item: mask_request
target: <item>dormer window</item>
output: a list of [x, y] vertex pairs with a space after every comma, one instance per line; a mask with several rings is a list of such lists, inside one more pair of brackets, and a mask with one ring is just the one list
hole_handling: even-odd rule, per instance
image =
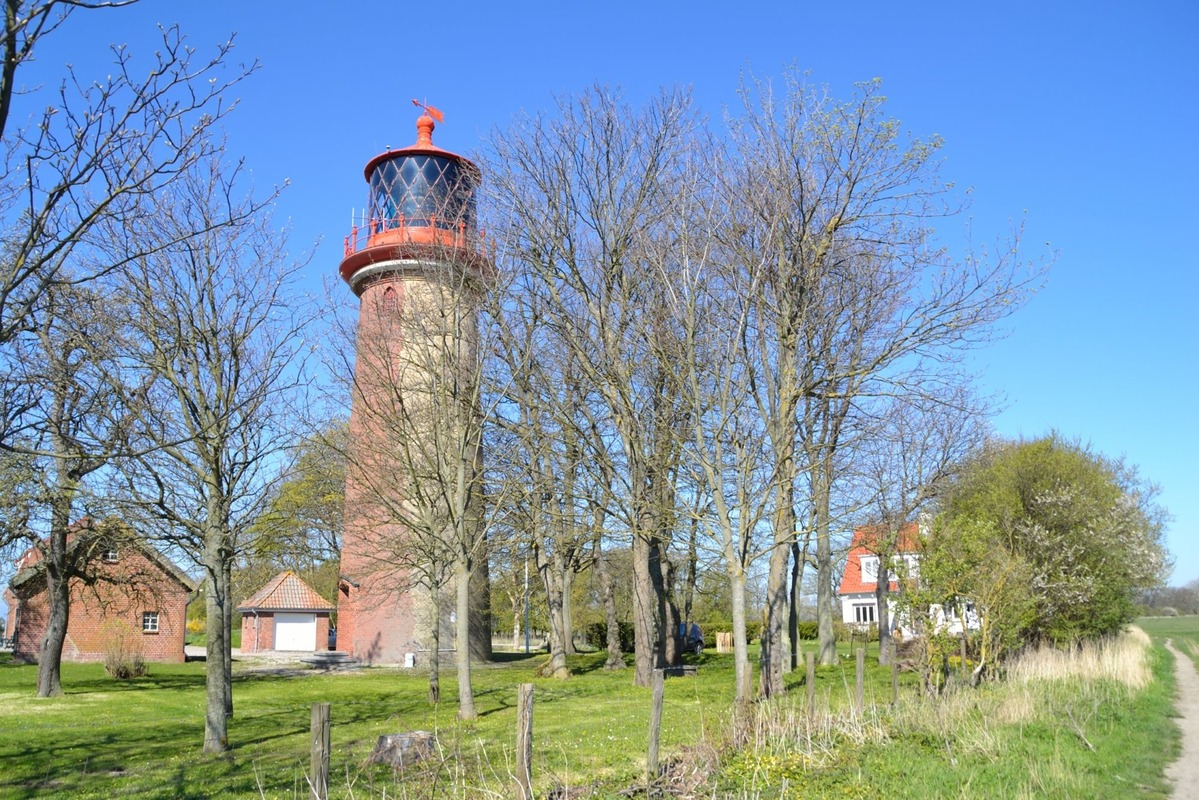
[[861, 563], [862, 579], [864, 583], [878, 582], [878, 556], [861, 556]]

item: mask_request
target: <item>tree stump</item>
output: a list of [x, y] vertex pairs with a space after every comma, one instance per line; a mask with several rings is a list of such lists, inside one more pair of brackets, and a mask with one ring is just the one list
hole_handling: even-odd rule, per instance
[[407, 767], [433, 755], [437, 746], [436, 735], [422, 730], [398, 734], [380, 735], [376, 745], [369, 759], [370, 763], [387, 764], [395, 768]]

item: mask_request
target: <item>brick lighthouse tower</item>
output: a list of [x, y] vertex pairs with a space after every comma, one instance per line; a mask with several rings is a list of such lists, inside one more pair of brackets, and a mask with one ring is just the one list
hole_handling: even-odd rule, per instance
[[[408, 147], [383, 153], [367, 162], [368, 206], [348, 237], [339, 272], [360, 300], [355, 362], [338, 610], [338, 648], [367, 663], [426, 664], [431, 651], [453, 649], [469, 625], [472, 656], [491, 656], [486, 570], [474, 509], [481, 458], [477, 412], [477, 315], [482, 282], [491, 271], [476, 224], [475, 194], [481, 175], [473, 162], [433, 145], [432, 134], [441, 112], [413, 101], [425, 111], [417, 121], [417, 141]], [[458, 624], [459, 588], [469, 586], [471, 609], [467, 622]]]

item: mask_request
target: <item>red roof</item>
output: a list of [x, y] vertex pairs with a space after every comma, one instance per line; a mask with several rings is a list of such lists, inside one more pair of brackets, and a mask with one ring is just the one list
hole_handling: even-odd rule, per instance
[[[873, 593], [877, 585], [875, 581], [863, 581], [861, 567], [861, 556], [875, 555], [890, 534], [889, 529], [883, 526], [869, 526], [855, 530], [848, 555], [838, 594]], [[899, 529], [892, 555], [912, 554], [920, 549], [918, 522], [909, 522]], [[896, 581], [892, 579], [890, 587], [893, 591], [898, 588]]]
[[288, 570], [277, 575], [252, 596], [237, 607], [240, 611], [268, 610], [334, 611], [334, 607], [292, 571]]
[[[160, 551], [146, 540], [124, 535], [116, 539], [114, 543], [119, 547], [131, 546], [137, 549], [190, 592], [197, 590], [196, 582]], [[40, 543], [31, 546], [15, 561], [15, 573], [10, 581], [10, 587], [16, 587], [43, 574], [44, 569], [39, 567], [44, 557], [44, 551], [49, 541], [48, 537], [42, 539]], [[67, 534], [67, 548], [69, 552], [82, 545], [95, 543], [97, 539], [80, 536], [80, 532], [93, 532], [97, 531], [96, 522], [91, 517], [85, 516], [70, 525]]]

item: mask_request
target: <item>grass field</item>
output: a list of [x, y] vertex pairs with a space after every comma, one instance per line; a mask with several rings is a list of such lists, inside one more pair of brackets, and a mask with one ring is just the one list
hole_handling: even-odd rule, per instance
[[1181, 651], [1189, 654], [1199, 669], [1199, 616], [1181, 616], [1179, 617], [1147, 617], [1139, 619], [1136, 624], [1156, 639], [1163, 641], [1168, 638], [1173, 640], [1175, 646]]
[[[220, 757], [202, 756], [203, 664], [153, 665], [149, 677], [126, 682], [113, 681], [96, 665], [64, 665], [65, 698], [33, 699], [36, 668], [0, 663], [0, 797], [305, 798], [310, 704], [332, 702], [332, 798], [509, 797], [517, 684], [535, 683], [535, 784], [542, 798], [554, 787], [590, 788], [593, 797], [612, 797], [643, 779], [651, 691], [630, 686], [630, 672], [606, 673], [600, 653], [572, 659], [575, 678], [562, 682], [532, 677], [540, 656], [511, 655], [475, 672], [479, 721], [461, 726], [453, 701], [426, 705], [424, 675], [379, 669], [336, 675], [282, 676], [239, 670], [234, 689], [236, 715], [230, 730], [231, 753]], [[708, 653], [697, 659], [699, 675], [667, 680], [661, 749], [679, 786], [691, 780], [694, 797], [905, 798], [1166, 797], [1162, 771], [1174, 752], [1176, 733], [1169, 718], [1172, 681], [1164, 650], [1145, 650], [1154, 679], [1143, 689], [1106, 677], [1034, 678], [954, 691], [935, 699], [920, 698], [913, 673], [904, 674], [901, 703], [891, 708], [889, 670], [869, 668], [865, 710], [852, 709], [853, 660], [818, 670], [816, 707], [808, 714], [801, 674], [790, 676], [785, 698], [757, 705], [747, 746], [730, 748], [731, 657]], [[399, 775], [364, 763], [379, 733], [435, 730], [443, 753], [437, 768]], [[441, 696], [456, 697], [452, 672], [446, 672]]]

